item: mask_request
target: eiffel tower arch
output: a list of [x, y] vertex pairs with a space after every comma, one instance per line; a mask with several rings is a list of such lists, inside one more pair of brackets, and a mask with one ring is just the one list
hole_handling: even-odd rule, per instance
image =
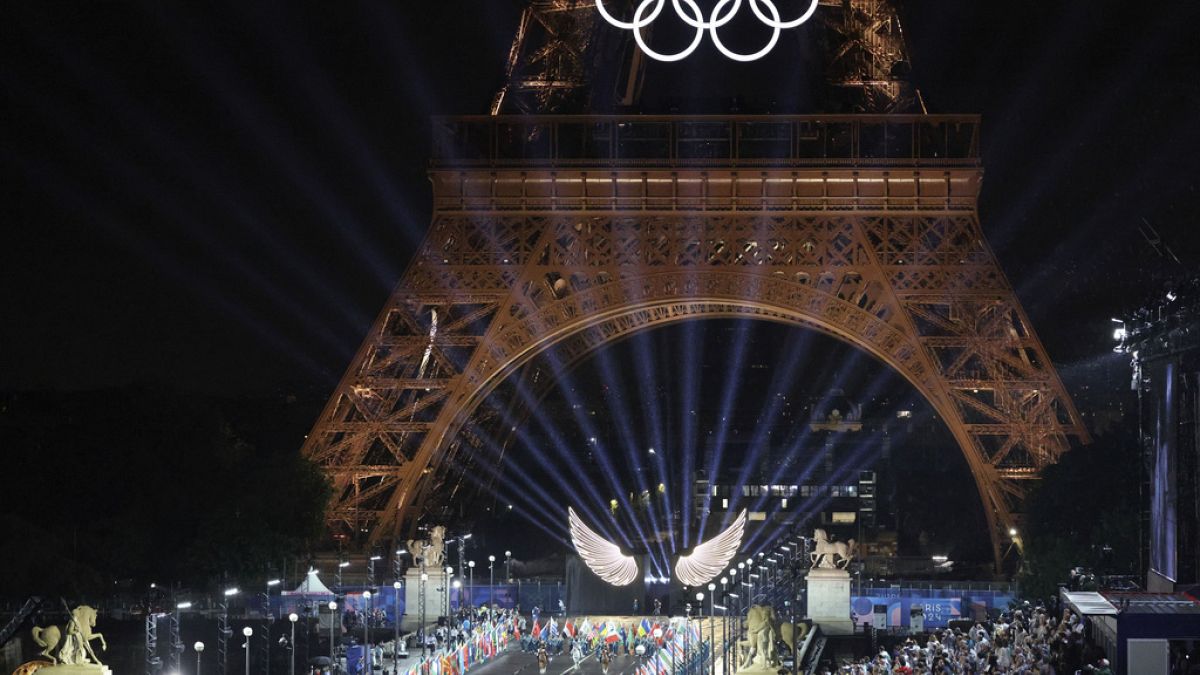
[[507, 378], [545, 383], [604, 344], [670, 323], [716, 317], [754, 317], [818, 330], [864, 350], [906, 377], [944, 421], [968, 462], [983, 504], [998, 567], [1007, 541], [1019, 544], [1021, 503], [1038, 474], [1087, 432], [982, 232], [976, 208], [982, 176], [978, 117], [920, 114], [920, 99], [902, 79], [904, 54], [897, 17], [882, 0], [851, 0], [822, 8], [825, 32], [833, 36], [829, 72], [837, 100], [857, 114], [681, 116], [579, 114], [580, 110], [619, 110], [635, 97], [644, 67], [641, 55], [597, 22], [592, 1], [532, 1], [514, 40], [506, 85], [489, 116], [440, 118], [433, 121], [433, 218], [428, 234], [305, 442], [304, 453], [327, 471], [335, 491], [328, 518], [335, 533], [361, 545], [400, 537], [502, 462], [503, 450], [486, 439], [502, 435], [510, 411], [531, 405], [528, 395], [483, 405]]

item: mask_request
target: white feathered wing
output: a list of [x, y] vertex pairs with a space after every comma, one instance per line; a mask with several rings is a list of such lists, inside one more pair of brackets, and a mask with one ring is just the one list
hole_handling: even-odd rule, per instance
[[623, 554], [618, 546], [608, 541], [584, 524], [570, 506], [568, 512], [570, 534], [574, 547], [589, 568], [603, 580], [615, 586], [625, 586], [637, 579], [638, 568], [634, 558]]
[[747, 519], [747, 512], [743, 509], [731, 525], [713, 538], [697, 545], [689, 555], [681, 556], [675, 566], [676, 578], [686, 586], [700, 587], [709, 582], [724, 570], [739, 550]]

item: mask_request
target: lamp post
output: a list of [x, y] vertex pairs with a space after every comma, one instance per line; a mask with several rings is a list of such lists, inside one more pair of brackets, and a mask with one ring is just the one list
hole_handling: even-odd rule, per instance
[[249, 625], [243, 628], [242, 633], [245, 637], [245, 641], [243, 646], [245, 651], [245, 675], [249, 675], [250, 669], [250, 654], [251, 638], [253, 634], [253, 630]]
[[370, 621], [372, 592], [365, 589], [362, 595], [365, 601], [364, 617], [363, 619], [365, 672], [369, 675], [373, 672], [371, 665], [371, 659], [369, 625]]
[[291, 653], [289, 665], [289, 675], [295, 675], [295, 627], [299, 617], [297, 613], [293, 612], [289, 614], [288, 618], [291, 625], [291, 633], [289, 645]]
[[684, 657], [684, 675], [690, 675], [691, 665], [690, 640], [690, 629], [691, 613], [692, 607], [690, 602], [685, 604], [684, 643], [683, 649]]
[[473, 585], [473, 572], [476, 564], [474, 560], [470, 560], [468, 563], [469, 574], [468, 583], [468, 596], [469, 604], [474, 610]]
[[401, 619], [399, 609], [399, 596], [402, 585], [400, 581], [397, 580], [393, 582], [394, 596], [394, 635], [393, 658], [393, 675], [398, 675], [398, 665], [400, 630], [400, 623]]
[[426, 619], [426, 613], [425, 590], [428, 579], [428, 574], [424, 571], [424, 559], [422, 557], [420, 579], [421, 584], [419, 596], [420, 611], [419, 638], [421, 642], [421, 647], [422, 659], [424, 659], [426, 652], [425, 625]]
[[[746, 580], [750, 581], [750, 597], [746, 598], [746, 607], [754, 607], [754, 581], [752, 581], [752, 574], [754, 574], [754, 556], [746, 558]], [[738, 567], [743, 567], [739, 565]]]
[[267, 581], [264, 596], [265, 601], [264, 614], [264, 620], [262, 625], [264, 642], [265, 647], [263, 651], [264, 655], [264, 661], [262, 668], [265, 675], [270, 675], [270, 652], [271, 648], [270, 637], [270, 630], [274, 617], [271, 611], [270, 605], [271, 589], [281, 584], [281, 579], [275, 578]]
[[[735, 650], [735, 661], [737, 657], [736, 643], [741, 637], [740, 617], [741, 611], [741, 601], [740, 594], [733, 592], [729, 592], [726, 597], [733, 598], [736, 603], [735, 608], [735, 620], [731, 623], [730, 630], [735, 633], [734, 638]], [[729, 666], [727, 658], [727, 670], [732, 671], [736, 666], [736, 662], [733, 666]]]
[[494, 603], [494, 571], [495, 555], [488, 555], [489, 567], [489, 621], [491, 617], [492, 609]]
[[722, 649], [723, 655], [723, 672], [726, 672], [728, 664], [729, 627], [728, 624], [729, 606], [730, 604], [728, 586], [729, 577], [721, 577], [720, 581], [724, 606], [722, 627], [723, 641]]
[[335, 627], [338, 622], [338, 618], [337, 613], [338, 605], [336, 601], [330, 601], [327, 606], [330, 611], [331, 616], [330, 623], [330, 667], [332, 672], [335, 666]]
[[710, 646], [711, 662], [710, 671], [711, 675], [715, 675], [715, 597], [716, 583], [709, 583], [707, 587], [709, 592], [710, 608], [709, 618], [710, 638]]
[[509, 550], [505, 550], [505, 577], [506, 581], [511, 583], [512, 579], [511, 568], [512, 552]]
[[196, 675], [201, 675], [201, 656], [205, 646], [201, 640], [194, 643], [193, 648], [196, 654]]

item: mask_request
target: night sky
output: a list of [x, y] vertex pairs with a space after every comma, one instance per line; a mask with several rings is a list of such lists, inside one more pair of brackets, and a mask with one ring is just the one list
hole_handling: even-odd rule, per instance
[[[340, 376], [429, 224], [427, 117], [436, 113], [483, 113], [499, 84], [519, 5], [499, 0], [415, 2], [156, 2], [5, 2], [0, 10], [0, 83], [3, 93], [0, 277], [5, 319], [0, 325], [0, 389], [87, 389], [144, 382], [189, 391], [253, 394], [301, 388], [325, 395]], [[931, 112], [983, 114], [986, 177], [980, 209], [986, 233], [1050, 351], [1071, 385], [1074, 372], [1112, 363], [1110, 318], [1160, 290], [1161, 278], [1199, 268], [1200, 62], [1196, 48], [1197, 2], [1178, 0], [1136, 5], [1105, 0], [1019, 1], [908, 0], [899, 4], [914, 57], [915, 77]], [[651, 71], [652, 96], [733, 96], [744, 83], [770, 81], [789, 91], [805, 76], [785, 52], [759, 65], [706, 68], [706, 45], [700, 61]], [[1183, 264], [1157, 258], [1137, 228], [1152, 224]]]

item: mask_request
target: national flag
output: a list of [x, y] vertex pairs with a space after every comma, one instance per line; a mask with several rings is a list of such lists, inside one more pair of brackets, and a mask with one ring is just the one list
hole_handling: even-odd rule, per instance
[[643, 618], [637, 629], [637, 635], [640, 637], [644, 637], [652, 632], [652, 628], [650, 623], [647, 618]]
[[618, 642], [620, 640], [620, 636], [613, 623], [610, 621], [605, 624], [605, 627], [603, 633], [603, 638], [605, 642], [610, 644]]
[[535, 638], [540, 638], [541, 628], [539, 621], [535, 618], [533, 626], [531, 630], [531, 636]]
[[572, 621], [568, 619], [565, 624], [563, 629], [563, 633], [569, 637], [574, 638], [576, 634], [576, 629]]
[[548, 633], [547, 638], [553, 637], [557, 637], [559, 633], [558, 625], [555, 619], [552, 616], [548, 625]]
[[585, 617], [584, 620], [579, 629], [580, 633], [585, 637], [590, 638], [592, 635], [594, 628], [587, 617]]

